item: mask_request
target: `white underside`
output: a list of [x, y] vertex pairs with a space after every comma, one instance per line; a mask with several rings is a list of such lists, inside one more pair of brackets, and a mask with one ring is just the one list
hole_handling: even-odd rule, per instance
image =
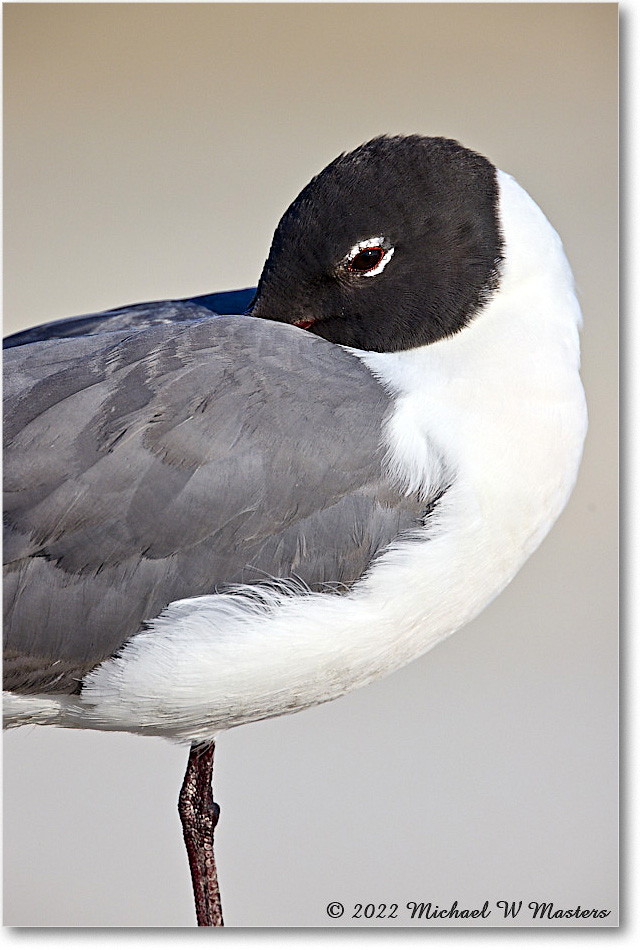
[[107, 660], [86, 677], [82, 694], [76, 697], [6, 696], [5, 717], [8, 726], [32, 722], [83, 728], [114, 729], [188, 740], [206, 740], [233, 726], [306, 708], [332, 699], [395, 670], [425, 652], [478, 614], [504, 587], [544, 537], [566, 503], [575, 481], [586, 428], [585, 401], [579, 377], [578, 329], [581, 319], [571, 276], [559, 239], [535, 204], [510, 177], [499, 172], [502, 222], [507, 248], [500, 292], [463, 332], [429, 346], [392, 354], [356, 352], [396, 398], [385, 432], [388, 476], [406, 491], [428, 494], [446, 469], [453, 483], [424, 530], [387, 550], [348, 594], [293, 592], [291, 584], [271, 590], [252, 588], [175, 602], [126, 646], [118, 658]]

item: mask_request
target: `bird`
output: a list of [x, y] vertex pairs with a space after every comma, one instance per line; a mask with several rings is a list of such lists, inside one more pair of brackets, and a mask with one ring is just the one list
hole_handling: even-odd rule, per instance
[[5, 579], [4, 726], [42, 725], [158, 736], [190, 745], [179, 807], [192, 878], [198, 927], [224, 924], [214, 856], [214, 833], [220, 814], [211, 792], [215, 742], [229, 728], [323, 704], [387, 675], [423, 654], [474, 618], [501, 592], [548, 533], [571, 496], [588, 427], [578, 348], [582, 317], [571, 270], [557, 232], [522, 186], [481, 154], [448, 137], [384, 134], [338, 156], [306, 185], [279, 220], [256, 289], [133, 306], [44, 325], [5, 341]]

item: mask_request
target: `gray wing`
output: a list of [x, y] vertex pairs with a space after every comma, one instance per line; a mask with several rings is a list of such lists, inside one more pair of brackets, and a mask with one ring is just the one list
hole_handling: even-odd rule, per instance
[[244, 317], [224, 317], [181, 326], [158, 327], [128, 336], [119, 333], [30, 344], [6, 352], [6, 375], [22, 382], [10, 386], [5, 408], [6, 570], [5, 687], [21, 691], [74, 692], [82, 675], [117, 649], [172, 600], [218, 591], [227, 584], [296, 576], [313, 589], [352, 585], [386, 544], [421, 521], [423, 507], [417, 499], [403, 499], [382, 477], [381, 423], [390, 404], [385, 392], [356, 357], [318, 337], [286, 325]]
[[49, 340], [100, 334], [109, 331], [136, 331], [160, 325], [184, 323], [211, 317], [212, 313], [221, 314], [241, 314], [247, 311], [254, 297], [256, 288], [247, 288], [239, 290], [220, 292], [178, 300], [168, 300], [137, 304], [111, 310], [62, 319], [26, 329], [5, 337], [3, 341], [3, 349]]

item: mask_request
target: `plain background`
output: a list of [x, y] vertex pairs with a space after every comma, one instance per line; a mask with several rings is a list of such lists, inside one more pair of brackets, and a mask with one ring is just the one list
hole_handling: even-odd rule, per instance
[[[610, 908], [607, 927], [617, 922], [617, 45], [618, 13], [616, 4], [233, 4], [12, 4], [4, 7], [5, 79], [5, 333], [40, 322], [137, 301], [194, 295], [256, 284], [277, 219], [302, 186], [334, 156], [381, 132], [443, 134], [481, 151], [529, 190], [563, 237], [584, 309], [583, 371], [591, 424], [576, 492], [554, 530], [506, 591], [464, 630], [392, 677], [317, 710], [233, 730], [217, 742], [215, 797], [223, 809], [216, 847], [226, 923], [234, 927], [365, 926], [350, 917], [354, 903], [428, 901], [444, 906], [479, 907], [486, 900], [554, 901], [558, 908]], [[194, 913], [176, 806], [187, 750], [156, 739], [33, 728], [6, 733], [4, 745], [4, 924], [28, 926], [193, 926]], [[345, 918], [333, 923], [324, 911], [331, 900], [347, 907]], [[485, 925], [503, 925], [497, 913]]]

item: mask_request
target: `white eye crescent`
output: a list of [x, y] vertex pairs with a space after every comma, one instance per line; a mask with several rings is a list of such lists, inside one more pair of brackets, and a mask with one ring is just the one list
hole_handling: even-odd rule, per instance
[[358, 276], [369, 277], [376, 276], [382, 272], [394, 254], [394, 249], [384, 237], [374, 237], [359, 242], [352, 247], [344, 259], [345, 266], [350, 273]]

